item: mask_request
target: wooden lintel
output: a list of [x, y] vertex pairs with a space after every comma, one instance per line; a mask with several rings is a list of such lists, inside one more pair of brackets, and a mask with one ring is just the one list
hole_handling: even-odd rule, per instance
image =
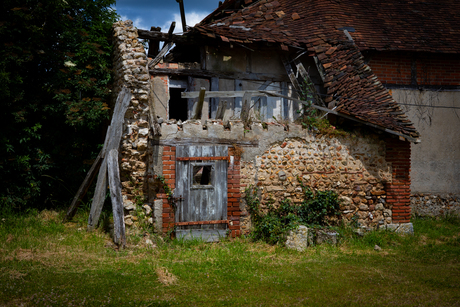
[[159, 68], [149, 70], [150, 75], [158, 75], [181, 76], [187, 76], [201, 78], [209, 78], [236, 79], [240, 80], [261, 81], [284, 82], [290, 81], [287, 75], [281, 74], [259, 73], [228, 72], [216, 71], [197, 69], [187, 69], [189, 68], [181, 69]]
[[202, 221], [184, 222], [178, 222], [174, 223], [174, 225], [179, 226], [184, 226], [197, 225], [201, 225], [220, 224], [227, 224], [230, 222], [227, 220], [214, 220], [210, 221]]
[[217, 156], [213, 157], [179, 157], [175, 159], [178, 161], [204, 161], [223, 160], [230, 160], [229, 156]]
[[153, 145], [166, 146], [170, 146], [193, 145], [200, 145], [204, 146], [211, 145], [230, 145], [228, 146], [236, 145], [244, 147], [258, 147], [260, 141], [256, 140], [250, 140], [232, 139], [210, 138], [174, 138], [172, 139], [152, 139]]
[[[225, 98], [244, 97], [244, 95], [249, 95], [249, 97], [260, 96], [268, 97], [266, 96], [268, 96], [267, 92], [275, 94], [278, 92], [274, 91], [266, 91], [262, 92], [257, 90], [251, 90], [249, 91], [209, 91], [205, 92], [204, 97], [205, 98]], [[181, 94], [181, 98], [196, 98], [200, 96], [201, 92], [197, 91], [192, 91], [194, 92], [182, 92]]]

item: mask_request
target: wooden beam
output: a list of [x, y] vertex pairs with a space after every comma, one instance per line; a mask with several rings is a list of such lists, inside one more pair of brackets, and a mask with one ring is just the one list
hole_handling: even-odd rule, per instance
[[196, 40], [191, 36], [179, 35], [169, 35], [168, 33], [164, 33], [155, 31], [150, 31], [146, 30], [138, 29], [138, 38], [143, 39], [148, 39], [152, 41], [156, 41], [154, 40], [160, 41], [177, 43], [188, 44], [196, 44]]
[[206, 70], [196, 69], [180, 69], [160, 68], [150, 69], [149, 73], [152, 75], [158, 75], [181, 76], [188, 76], [200, 78], [213, 78], [213, 77], [225, 79], [234, 79], [256, 81], [266, 81], [279, 82], [290, 81], [287, 75], [281, 74], [259, 73], [241, 73], [227, 72]]
[[[153, 67], [161, 61], [161, 60], [173, 46], [174, 44], [174, 42], [168, 42], [167, 44], [166, 42], [160, 52], [156, 55], [156, 57], [149, 62], [148, 67], [151, 68]], [[175, 27], [176, 23], [174, 22], [173, 21], [168, 32], [168, 36], [170, 36], [171, 37]]]
[[241, 119], [243, 121], [245, 129], [246, 128], [248, 128], [249, 124], [250, 115], [251, 95], [251, 94], [246, 91], [242, 99]]
[[79, 205], [82, 201], [95, 177], [95, 175], [100, 167], [102, 162], [102, 150], [101, 150], [93, 163], [84, 180], [80, 186], [76, 194], [73, 199], [71, 204], [63, 220], [63, 223], [67, 221], [72, 219]]
[[337, 112], [337, 111], [311, 104], [305, 101], [287, 96], [278, 94], [271, 93], [266, 91], [262, 91], [267, 93], [268, 95], [278, 97], [285, 98], [290, 100], [299, 102], [305, 105], [310, 106], [319, 110], [339, 116], [359, 123], [370, 126], [377, 129], [382, 130], [388, 133], [403, 137], [410, 141], [415, 143], [419, 143], [421, 139], [417, 139], [399, 132], [388, 129], [381, 126], [364, 121], [351, 116], [346, 115], [342, 113]]
[[166, 146], [170, 146], [193, 145], [204, 145], [202, 146], [209, 145], [237, 145], [245, 147], [258, 147], [259, 141], [257, 140], [250, 140], [232, 139], [210, 138], [176, 138], [172, 139], [153, 139], [152, 141], [153, 145]]
[[112, 209], [114, 222], [114, 241], [118, 246], [123, 247], [126, 245], [125, 227], [124, 218], [124, 210], [121, 189], [121, 183], [119, 174], [118, 151], [117, 149], [112, 149], [109, 153], [107, 160], [108, 170], [108, 175], [112, 205]]
[[[231, 98], [236, 97], [240, 98], [244, 97], [245, 93], [251, 97], [258, 96], [267, 96], [266, 92], [271, 93], [278, 93], [275, 91], [268, 91], [253, 90], [249, 91], [208, 91], [204, 94], [204, 98]], [[181, 94], [181, 98], [198, 98], [201, 92], [194, 91], [192, 92], [182, 92]]]
[[204, 99], [205, 97], [206, 90], [203, 86], [200, 91], [196, 97], [192, 97], [195, 98], [199, 97], [198, 98], [198, 100], [194, 105], [192, 117], [192, 119], [201, 119], [202, 112]]

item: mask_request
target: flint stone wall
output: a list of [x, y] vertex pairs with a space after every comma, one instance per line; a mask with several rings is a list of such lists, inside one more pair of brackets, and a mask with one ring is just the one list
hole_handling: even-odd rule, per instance
[[437, 194], [412, 194], [411, 197], [411, 207], [413, 215], [426, 216], [430, 216], [434, 217], [436, 216], [455, 215], [460, 216], [460, 195], [448, 194], [441, 195]]
[[143, 46], [138, 40], [137, 30], [131, 20], [115, 22], [113, 28], [113, 35], [114, 53], [113, 57], [114, 71], [114, 97], [116, 98], [124, 85], [132, 92], [132, 98], [125, 116], [120, 152], [120, 172], [122, 184], [123, 203], [125, 210], [125, 223], [128, 227], [127, 232], [135, 228], [140, 214], [144, 214], [148, 223], [153, 223], [152, 212], [153, 205], [145, 201], [144, 197], [148, 184], [147, 180], [148, 172], [148, 144], [149, 130], [148, 117], [149, 111], [148, 104], [150, 84], [150, 77], [148, 71], [148, 60]]

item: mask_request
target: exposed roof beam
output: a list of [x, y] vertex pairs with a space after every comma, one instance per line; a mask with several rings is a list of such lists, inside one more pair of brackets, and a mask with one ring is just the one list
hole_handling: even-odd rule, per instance
[[156, 68], [149, 71], [150, 75], [159, 75], [182, 76], [188, 76], [200, 78], [210, 78], [214, 77], [226, 79], [237, 79], [241, 80], [262, 81], [285, 82], [289, 81], [288, 75], [280, 74], [258, 73], [250, 73], [228, 72], [215, 71], [196, 69], [178, 69], [160, 68]]

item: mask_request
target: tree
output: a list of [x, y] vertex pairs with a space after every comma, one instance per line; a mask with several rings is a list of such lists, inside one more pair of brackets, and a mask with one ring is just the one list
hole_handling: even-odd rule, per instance
[[119, 18], [111, 6], [116, 0], [3, 0], [0, 6], [0, 35], [1, 39], [0, 58], [0, 101], [1, 105], [0, 120], [3, 128], [0, 134], [0, 204], [21, 208], [29, 206], [53, 206], [66, 204], [82, 180], [98, 150], [98, 145], [102, 142], [107, 121], [109, 116], [111, 92], [111, 25]]

